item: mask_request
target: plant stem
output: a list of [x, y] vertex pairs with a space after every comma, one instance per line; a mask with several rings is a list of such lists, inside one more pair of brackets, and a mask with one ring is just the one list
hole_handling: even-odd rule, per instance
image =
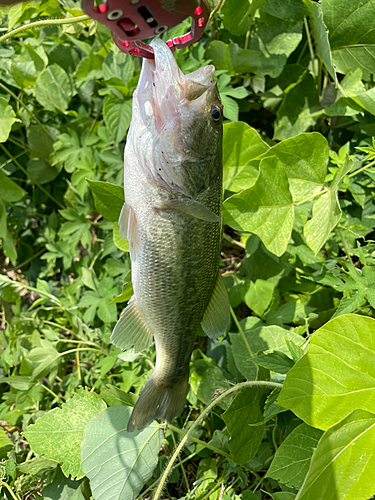
[[349, 175], [348, 177], [351, 178], [358, 174], [375, 165], [375, 160], [357, 170]]
[[76, 352], [76, 358], [77, 370], [77, 374], [79, 382], [80, 383], [82, 382], [82, 378], [81, 373], [80, 366], [79, 349], [81, 345], [81, 343], [78, 343], [78, 348]]
[[311, 38], [310, 32], [308, 24], [307, 19], [308, 18], [304, 17], [304, 23], [307, 39], [310, 55], [310, 56], [312, 63], [312, 68], [314, 72], [315, 67], [314, 69], [315, 56]]
[[[30, 111], [20, 98], [9, 89], [3, 84], [0, 81], [0, 87], [15, 99], [27, 112], [41, 127], [50, 138], [54, 140], [54, 138], [48, 130], [46, 126], [42, 123], [32, 111]], [[1, 36], [0, 38], [0, 43], [1, 41]]]
[[242, 329], [234, 311], [232, 307], [230, 305], [230, 311], [233, 319], [244, 342], [246, 346], [250, 356], [250, 358], [254, 358], [254, 355], [250, 346]]
[[88, 348], [83, 348], [71, 349], [67, 351], [64, 351], [60, 353], [59, 352], [60, 356], [63, 356], [69, 354], [74, 353], [78, 351], [90, 351], [99, 352], [102, 354], [107, 354], [106, 352], [100, 349], [91, 348], [87, 347]]
[[324, 194], [330, 190], [327, 188], [326, 188], [321, 191], [305, 199], [295, 203], [293, 203], [294, 206], [298, 206], [319, 196], [323, 194]]
[[171, 457], [161, 477], [154, 496], [153, 500], [159, 500], [168, 477], [173, 467], [175, 461], [188, 440], [189, 440], [195, 429], [199, 424], [201, 420], [205, 418], [215, 406], [232, 394], [236, 393], [247, 387], [260, 386], [273, 388], [282, 388], [282, 384], [274, 382], [264, 381], [248, 381], [236, 385], [233, 387], [225, 391], [220, 395], [205, 408], [194, 422], [182, 439]]
[[[187, 491], [189, 494], [191, 490], [189, 484], [186, 474], [186, 472], [179, 456], [178, 459], [179, 465], [183, 474], [184, 479], [186, 486]], [[174, 447], [176, 447], [176, 440], [174, 435], [172, 432], [172, 438], [174, 443]]]
[[20, 499], [11, 489], [9, 485], [2, 481], [0, 481], [0, 487], [4, 486], [9, 492], [14, 500], [20, 500]]
[[43, 20], [25, 24], [19, 27], [0, 37], [0, 43], [1, 43], [8, 39], [13, 37], [18, 34], [31, 29], [38, 28], [46, 26], [60, 25], [69, 24], [73, 24], [79, 22], [83, 22], [91, 19], [88, 15], [82, 15], [84, 16], [73, 17], [75, 18], [51, 19]]
[[45, 390], [55, 397], [57, 401], [63, 402], [63, 400], [53, 391], [45, 385], [41, 383], [38, 383], [40, 384], [36, 384], [44, 388]]
[[11, 270], [17, 270], [23, 267], [27, 264], [32, 260], [40, 255], [45, 252], [46, 249], [44, 248], [42, 249], [27, 259], [19, 265], [13, 267]]
[[[208, 443], [192, 436], [190, 438], [191, 441], [204, 447], [212, 451], [213, 452], [221, 455], [228, 459], [233, 459], [230, 455], [225, 452], [221, 450], [216, 448]], [[171, 424], [168, 424], [168, 429], [178, 433], [184, 437], [186, 433], [183, 430], [178, 428]]]
[[13, 156], [3, 145], [4, 144], [0, 144], [0, 145], [3, 150], [7, 155], [17, 166], [31, 181], [36, 186], [49, 198], [62, 209], [66, 208], [57, 200], [44, 188], [37, 181], [33, 181], [30, 177], [29, 173], [28, 172]]

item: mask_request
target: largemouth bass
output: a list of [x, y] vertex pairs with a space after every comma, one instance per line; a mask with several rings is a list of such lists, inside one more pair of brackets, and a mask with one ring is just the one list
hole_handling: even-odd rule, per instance
[[185, 76], [179, 68], [170, 50], [163, 41], [156, 39], [151, 43], [155, 53], [155, 60], [144, 59], [138, 86], [133, 96], [132, 119], [125, 148], [124, 175], [125, 202], [119, 219], [120, 235], [128, 238], [132, 268], [133, 295], [115, 327], [111, 339], [113, 344], [123, 349], [143, 350], [150, 345], [154, 335], [157, 356], [155, 369], [138, 399], [128, 424], [128, 431], [141, 430], [157, 418], [169, 422], [183, 411], [188, 386], [189, 364], [199, 324], [210, 337], [215, 338], [224, 333], [229, 323], [229, 305], [227, 293], [218, 272], [221, 237], [222, 165], [222, 107], [214, 78], [214, 66], [206, 66]]

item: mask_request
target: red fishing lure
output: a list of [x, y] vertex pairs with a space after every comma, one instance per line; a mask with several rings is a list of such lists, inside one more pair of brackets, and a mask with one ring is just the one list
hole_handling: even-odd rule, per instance
[[177, 48], [182, 48], [196, 42], [203, 34], [204, 29], [209, 19], [209, 9], [205, 0], [148, 0], [106, 0], [97, 7], [93, 0], [82, 0], [82, 8], [89, 16], [108, 27], [112, 32], [115, 43], [121, 51], [132, 55], [150, 59], [154, 58], [153, 49], [146, 43], [140, 40], [152, 38], [176, 26], [190, 16], [192, 20], [191, 31], [181, 36], [168, 41], [167, 44], [173, 52]]

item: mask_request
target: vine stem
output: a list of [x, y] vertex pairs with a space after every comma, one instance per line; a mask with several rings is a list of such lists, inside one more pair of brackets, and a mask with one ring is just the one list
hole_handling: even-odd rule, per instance
[[13, 37], [18, 34], [30, 29], [39, 28], [44, 26], [48, 26], [69, 24], [73, 24], [79, 22], [83, 22], [87, 20], [91, 20], [90, 16], [84, 15], [78, 16], [73, 18], [51, 19], [43, 20], [30, 23], [21, 26], [0, 37], [0, 43], [1, 43], [8, 39]]
[[246, 346], [248, 351], [251, 358], [254, 358], [254, 354], [251, 349], [251, 348], [242, 329], [235, 313], [232, 307], [230, 305], [230, 311], [233, 319], [242, 338]]
[[153, 500], [160, 500], [161, 495], [168, 477], [173, 467], [173, 465], [188, 440], [202, 419], [206, 417], [215, 406], [232, 394], [239, 392], [244, 388], [256, 386], [275, 388], [282, 388], [282, 384], [274, 382], [264, 381], [248, 381], [246, 382], [240, 383], [225, 391], [220, 395], [205, 408], [194, 422], [182, 439], [172, 455], [161, 477], [153, 498]]
[[348, 177], [351, 178], [362, 172], [371, 167], [375, 165], [375, 160], [357, 170], [350, 174]]
[[9, 485], [2, 481], [0, 481], [0, 487], [2, 487], [4, 486], [9, 492], [14, 500], [20, 500], [18, 496], [13, 492]]
[[0, 146], [5, 153], [26, 176], [35, 185], [50, 199], [62, 209], [66, 208], [46, 190], [39, 182], [31, 180], [29, 172], [14, 158], [14, 156], [2, 145], [4, 144], [0, 144]]

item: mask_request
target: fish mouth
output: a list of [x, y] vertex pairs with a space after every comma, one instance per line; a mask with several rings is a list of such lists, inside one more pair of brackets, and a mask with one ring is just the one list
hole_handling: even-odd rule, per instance
[[179, 127], [185, 116], [194, 110], [199, 111], [203, 110], [206, 104], [208, 92], [215, 84], [213, 77], [215, 69], [212, 65], [205, 66], [185, 76], [180, 69], [169, 47], [161, 39], [154, 39], [151, 44], [154, 51], [154, 60], [144, 58], [136, 95], [140, 112], [143, 122], [150, 131], [160, 133], [164, 127]]

